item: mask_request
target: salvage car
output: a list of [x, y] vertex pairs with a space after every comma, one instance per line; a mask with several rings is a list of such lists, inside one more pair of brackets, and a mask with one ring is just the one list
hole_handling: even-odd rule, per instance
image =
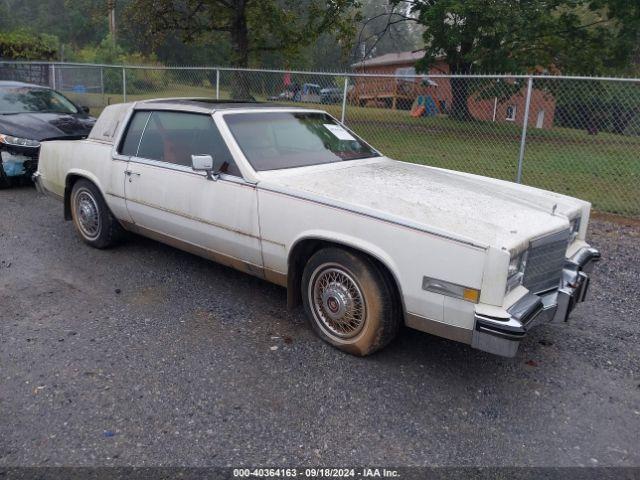
[[86, 138], [95, 123], [95, 119], [88, 114], [88, 109], [77, 105], [61, 94], [49, 88], [20, 82], [0, 81], [0, 187], [8, 187], [13, 180], [30, 178], [37, 168], [40, 141], [52, 139], [77, 139]]
[[65, 219], [72, 220], [81, 239], [97, 249], [112, 246], [124, 230], [141, 234], [286, 287], [289, 307], [302, 303], [314, 330], [325, 341], [352, 354], [367, 355], [389, 344], [402, 324], [499, 355], [513, 356], [529, 330], [543, 321], [565, 321], [576, 304], [585, 300], [591, 268], [601, 255], [585, 241], [591, 204], [563, 195], [500, 180], [389, 159], [322, 110], [249, 103], [186, 99], [159, 99], [106, 107], [86, 141], [43, 141], [39, 171], [34, 176], [39, 189], [63, 200]]

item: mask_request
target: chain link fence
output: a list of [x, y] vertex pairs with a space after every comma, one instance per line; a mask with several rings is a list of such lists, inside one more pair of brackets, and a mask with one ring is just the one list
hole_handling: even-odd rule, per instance
[[0, 80], [19, 80], [54, 87], [98, 115], [107, 104], [159, 97], [212, 97], [220, 99], [253, 100], [320, 108], [329, 112], [388, 156], [396, 159], [483, 175], [526, 184], [589, 200], [597, 210], [634, 217], [640, 217], [640, 79], [599, 78], [548, 76], [479, 76], [363, 74], [192, 67], [154, 67], [0, 62]]

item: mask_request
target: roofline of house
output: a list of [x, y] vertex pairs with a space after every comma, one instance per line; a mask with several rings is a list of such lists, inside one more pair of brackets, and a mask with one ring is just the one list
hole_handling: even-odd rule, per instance
[[[390, 53], [367, 59], [351, 64], [351, 68], [356, 68], [373, 67], [395, 65], [410, 64], [414, 64], [423, 58], [425, 54], [424, 50], [412, 50], [414, 51], [396, 52]], [[419, 54], [422, 53], [421, 56], [416, 55], [417, 58], [404, 60], [397, 58], [391, 58], [384, 60], [377, 60], [386, 56], [408, 54]], [[438, 56], [435, 60], [442, 60], [446, 58], [445, 56]]]

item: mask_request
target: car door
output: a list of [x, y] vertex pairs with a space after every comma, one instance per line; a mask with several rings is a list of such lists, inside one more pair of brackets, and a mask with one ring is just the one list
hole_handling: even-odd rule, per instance
[[[260, 247], [256, 189], [253, 185], [244, 181], [211, 116], [204, 114], [170, 111], [136, 111], [130, 125], [146, 123], [135, 152], [129, 159], [125, 183], [125, 196], [127, 208], [137, 230], [149, 236], [190, 251], [212, 257], [217, 261], [258, 275], [262, 274], [262, 259]], [[208, 180], [204, 173], [194, 172], [191, 167], [191, 154], [206, 154], [226, 159], [225, 171], [218, 180]]]

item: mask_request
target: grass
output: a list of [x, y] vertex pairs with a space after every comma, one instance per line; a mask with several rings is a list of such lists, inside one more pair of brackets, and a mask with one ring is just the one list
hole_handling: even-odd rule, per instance
[[[479, 174], [512, 181], [516, 179], [520, 143], [521, 127], [504, 122], [459, 122], [446, 117], [430, 117], [412, 118], [407, 111], [359, 107], [348, 105], [345, 123], [370, 143], [388, 156], [401, 160]], [[529, 128], [523, 170], [523, 183], [588, 200], [600, 211], [630, 216], [640, 216], [640, 138], [606, 133], [589, 135], [586, 131], [562, 128], [542, 129]], [[149, 98], [189, 96], [212, 96], [215, 92], [210, 88], [179, 85], [165, 90], [139, 95], [127, 95], [127, 101]], [[98, 115], [109, 98], [111, 103], [122, 102], [122, 96], [112, 95], [85, 94], [76, 99], [81, 103], [88, 101], [94, 115]], [[319, 107], [340, 119], [341, 105], [324, 105], [304, 104], [310, 107]], [[228, 89], [221, 89], [221, 98], [230, 98]]]

